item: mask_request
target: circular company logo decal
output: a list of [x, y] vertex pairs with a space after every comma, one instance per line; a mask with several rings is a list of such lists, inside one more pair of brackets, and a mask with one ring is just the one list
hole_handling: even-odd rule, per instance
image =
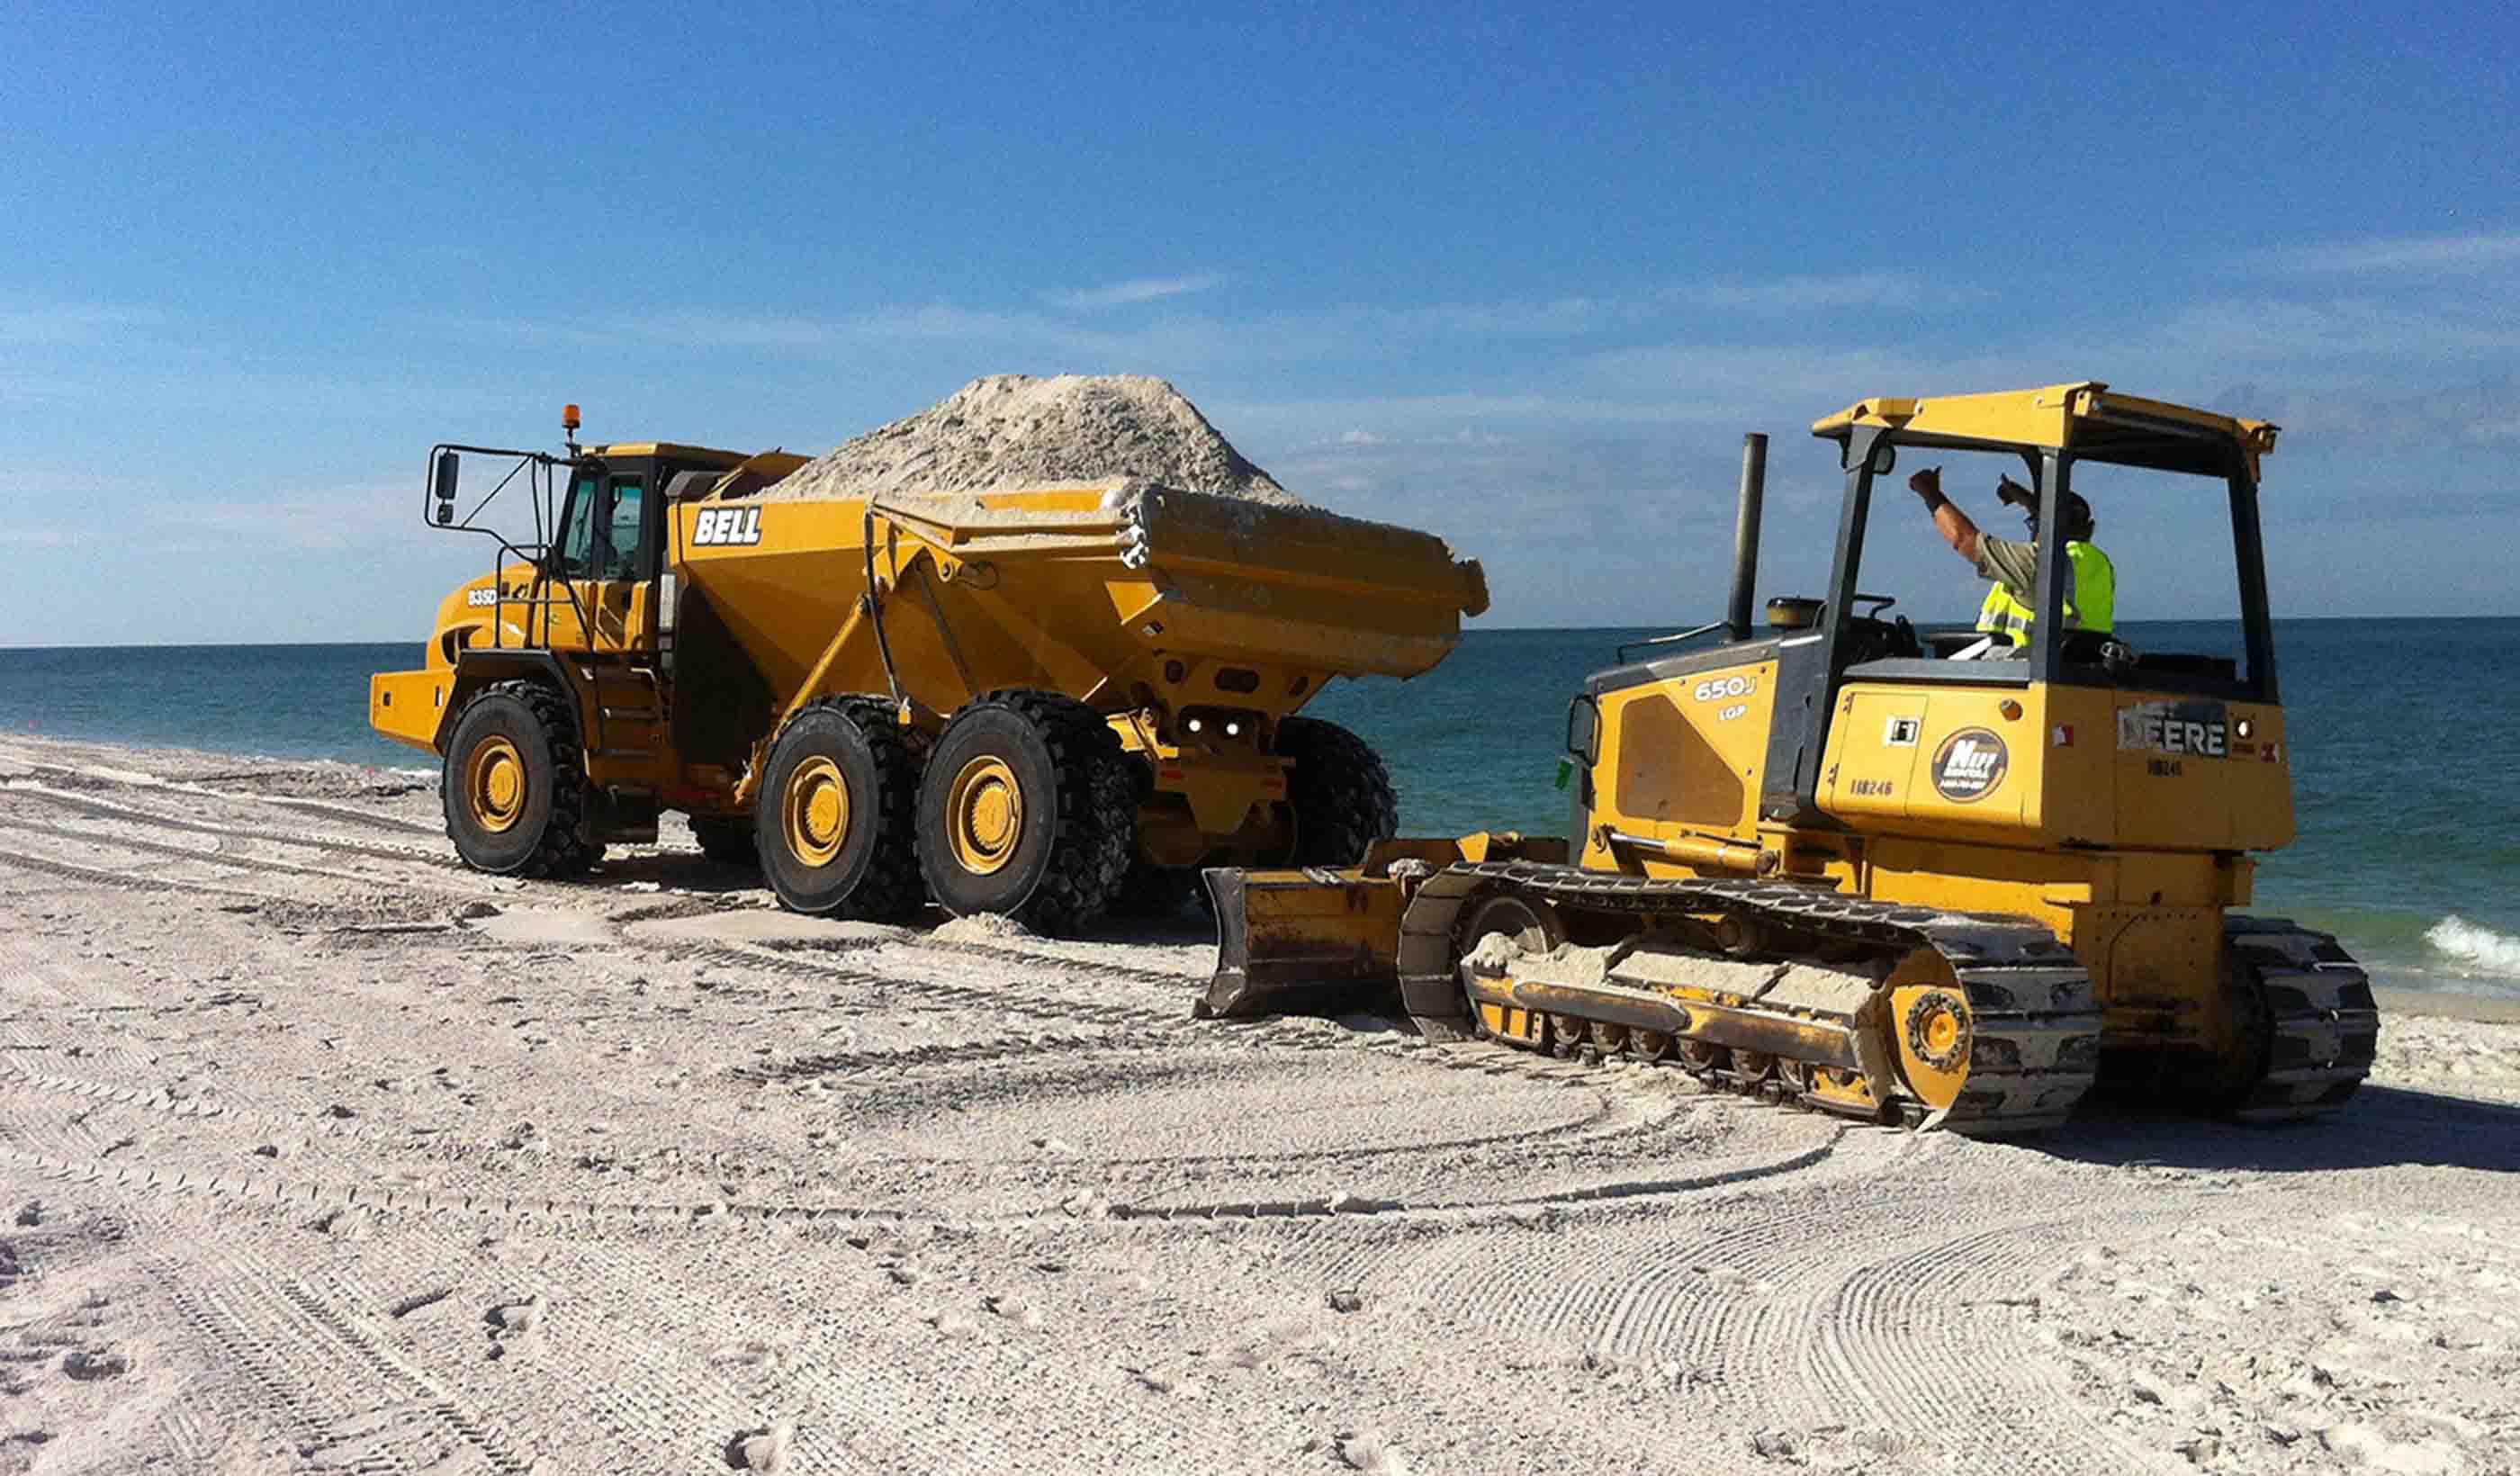
[[1989, 729], [1971, 728], [1955, 733], [1939, 746], [1930, 771], [1934, 787], [1943, 797], [1957, 803], [1975, 802], [2000, 785], [2008, 768], [2008, 754], [2002, 739]]

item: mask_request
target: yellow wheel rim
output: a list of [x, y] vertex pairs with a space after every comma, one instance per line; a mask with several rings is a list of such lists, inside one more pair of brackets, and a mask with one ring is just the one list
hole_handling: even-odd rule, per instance
[[1022, 836], [1024, 810], [1021, 786], [1011, 767], [1003, 759], [986, 755], [969, 760], [956, 777], [949, 791], [946, 819], [950, 845], [959, 864], [969, 873], [993, 874], [1011, 863]]
[[507, 831], [518, 823], [526, 804], [526, 773], [522, 756], [513, 741], [504, 737], [492, 736], [475, 744], [466, 766], [465, 790], [472, 817], [483, 829], [494, 833]]
[[790, 774], [784, 792], [782, 806], [783, 829], [789, 853], [805, 866], [818, 868], [832, 864], [847, 840], [851, 819], [847, 782], [833, 759], [817, 754], [804, 760]]

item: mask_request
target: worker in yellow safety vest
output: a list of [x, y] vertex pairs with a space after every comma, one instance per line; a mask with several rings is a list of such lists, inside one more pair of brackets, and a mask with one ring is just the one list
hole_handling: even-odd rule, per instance
[[[1998, 499], [2024, 510], [2032, 539], [2025, 542], [1982, 534], [1970, 517], [1948, 500], [1940, 486], [1938, 467], [1913, 473], [1909, 485], [1923, 501], [1947, 543], [1993, 584], [1982, 604], [1975, 628], [2021, 648], [2036, 617], [2034, 599], [2039, 513], [2037, 493], [2005, 476], [1999, 479]], [[2091, 541], [2095, 527], [2090, 505], [2078, 494], [2066, 492], [2061, 513], [2065, 543], [2063, 612], [2067, 628], [2111, 633], [2114, 628], [2115, 569], [2107, 555]]]

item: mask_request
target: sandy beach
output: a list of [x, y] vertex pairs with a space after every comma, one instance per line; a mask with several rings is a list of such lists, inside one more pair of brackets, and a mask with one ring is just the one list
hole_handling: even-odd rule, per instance
[[430, 781], [377, 770], [5, 738], [0, 762], [0, 1471], [659, 1472], [2506, 1471], [2520, 1463], [2520, 1022], [2482, 1002], [2391, 993], [2372, 1081], [2338, 1121], [2285, 1130], [2089, 1107], [2066, 1130], [2013, 1144], [1868, 1128], [1703, 1093], [1676, 1070], [1590, 1068], [1483, 1046], [1431, 1047], [1388, 1020], [1192, 1021], [1213, 948], [1202, 923], [1085, 943], [805, 920], [777, 912], [749, 872], [701, 860], [678, 827], [575, 884], [492, 879], [455, 863]]

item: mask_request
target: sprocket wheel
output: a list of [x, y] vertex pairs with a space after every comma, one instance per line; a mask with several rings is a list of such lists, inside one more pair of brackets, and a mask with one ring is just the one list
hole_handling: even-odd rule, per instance
[[1957, 1072], [1968, 1061], [1973, 1032], [1964, 1005], [1949, 993], [1937, 990], [1926, 992], [1910, 1005], [1902, 1023], [1910, 1050], [1920, 1062], [1939, 1072]]

